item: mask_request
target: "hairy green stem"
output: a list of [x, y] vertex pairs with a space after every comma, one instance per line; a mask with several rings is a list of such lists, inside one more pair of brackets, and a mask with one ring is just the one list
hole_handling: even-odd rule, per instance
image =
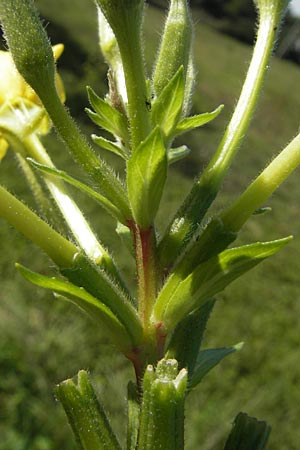
[[71, 267], [73, 264], [74, 257], [78, 252], [76, 246], [64, 238], [20, 201], [17, 199], [5, 189], [0, 186], [0, 216], [10, 223], [30, 240], [44, 250], [59, 267]]
[[237, 105], [219, 146], [215, 154], [201, 176], [196, 182], [168, 228], [165, 235], [159, 245], [160, 260], [164, 267], [168, 267], [174, 260], [178, 254], [182, 252], [197, 229], [208, 209], [214, 200], [243, 138], [246, 132], [254, 112], [268, 67], [281, 16], [278, 12], [278, 7], [270, 10], [261, 9], [257, 38], [249, 68]]

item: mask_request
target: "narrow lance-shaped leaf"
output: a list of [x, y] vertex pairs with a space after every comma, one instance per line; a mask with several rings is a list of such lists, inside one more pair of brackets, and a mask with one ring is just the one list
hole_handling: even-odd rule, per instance
[[76, 187], [91, 197], [95, 200], [113, 216], [122, 223], [126, 224], [126, 220], [122, 214], [115, 205], [114, 205], [106, 198], [102, 195], [95, 191], [87, 185], [75, 179], [69, 175], [65, 172], [51, 167], [46, 166], [37, 162], [30, 158], [27, 158], [33, 166], [45, 174], [51, 175], [62, 179], [68, 183]]
[[189, 382], [189, 389], [193, 388], [201, 382], [203, 378], [208, 372], [222, 361], [225, 357], [242, 349], [244, 343], [240, 343], [236, 345], [231, 347], [218, 348], [202, 350], [198, 354], [193, 374]]
[[74, 304], [87, 313], [90, 318], [97, 322], [100, 327], [104, 327], [106, 333], [109, 337], [112, 343], [116, 345], [118, 349], [125, 353], [130, 351], [133, 345], [129, 335], [124, 326], [106, 305], [91, 295], [83, 288], [78, 287], [68, 282], [54, 278], [50, 278], [31, 271], [19, 264], [16, 264], [16, 267], [24, 278], [28, 281], [36, 285], [50, 290], [59, 295], [60, 298], [69, 300]]
[[186, 317], [177, 325], [172, 334], [166, 355], [167, 358], [173, 358], [177, 360], [179, 364], [179, 368], [186, 368], [188, 372], [188, 378], [191, 379], [196, 362], [197, 356], [199, 352], [206, 327], [209, 318], [215, 304], [215, 300], [209, 300], [197, 310]]
[[267, 442], [271, 431], [271, 427], [264, 421], [260, 421], [255, 418], [251, 417], [244, 413], [240, 412], [235, 419], [232, 430], [227, 440], [225, 445], [224, 450], [265, 450]]
[[55, 394], [58, 400], [62, 403], [73, 431], [75, 435], [77, 442], [81, 449], [86, 450], [122, 450], [111, 427], [105, 412], [98, 400], [95, 393], [86, 371], [81, 370], [78, 374], [78, 378], [77, 382], [71, 379], [66, 380], [55, 387]]
[[126, 143], [128, 144], [129, 141], [128, 126], [126, 117], [106, 101], [97, 96], [93, 90], [89, 86], [87, 89], [90, 103], [96, 112], [94, 112], [87, 108], [86, 107], [86, 111], [91, 120], [105, 130], [117, 136]]
[[213, 111], [209, 113], [204, 113], [182, 119], [177, 125], [175, 130], [174, 133], [176, 136], [202, 126], [210, 122], [218, 116], [223, 109], [224, 105], [221, 105]]
[[101, 136], [98, 136], [92, 133], [91, 137], [92, 139], [98, 146], [119, 156], [123, 159], [127, 160], [129, 156], [125, 149], [122, 145], [117, 142], [113, 142], [106, 139]]
[[205, 301], [224, 289], [228, 285], [233, 281], [248, 271], [266, 258], [274, 254], [287, 244], [292, 238], [288, 237], [286, 238], [269, 242], [252, 244], [227, 250], [212, 258], [205, 263], [201, 264], [174, 289], [172, 285], [172, 290], [168, 289], [168, 281], [162, 290], [157, 300], [154, 311], [154, 316], [157, 321], [162, 321], [167, 330], [171, 329], [189, 313], [201, 306]]
[[143, 141], [128, 162], [127, 171], [127, 181], [129, 198], [134, 218], [136, 222], [142, 229], [146, 229], [152, 224], [158, 209], [167, 176], [167, 171], [168, 163], [166, 151], [160, 130], [157, 127], [144, 142]]
[[182, 108], [184, 97], [184, 91], [185, 87], [184, 82], [184, 71], [182, 65], [173, 77], [163, 90], [157, 99], [153, 102], [151, 117], [153, 126], [158, 125], [161, 129], [167, 142], [171, 135], [173, 130], [176, 126], [182, 112]]

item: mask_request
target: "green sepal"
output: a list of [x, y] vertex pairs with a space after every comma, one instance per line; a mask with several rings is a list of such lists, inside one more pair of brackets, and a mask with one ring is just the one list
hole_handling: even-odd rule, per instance
[[157, 212], [163, 191], [167, 176], [167, 171], [168, 163], [166, 151], [160, 129], [157, 127], [152, 132], [140, 145], [134, 153], [128, 162], [127, 169], [127, 182], [129, 199], [135, 221], [142, 229], [146, 229], [152, 224]]
[[130, 381], [127, 388], [127, 406], [128, 410], [127, 423], [128, 421], [127, 430], [127, 450], [136, 450], [138, 438], [140, 409], [138, 388], [136, 384]]
[[212, 369], [222, 361], [225, 357], [242, 349], [244, 343], [240, 343], [231, 347], [217, 348], [211, 349], [201, 350], [198, 354], [195, 367], [192, 376], [189, 381], [189, 389], [193, 388], [200, 383], [205, 375]]
[[182, 145], [182, 146], [176, 148], [172, 148], [168, 150], [168, 163], [171, 164], [175, 163], [175, 162], [179, 161], [189, 155], [191, 151], [186, 145]]
[[55, 397], [62, 403], [72, 429], [76, 438], [77, 443], [82, 450], [121, 450], [121, 447], [111, 427], [105, 411], [97, 398], [94, 390], [86, 371], [81, 370], [78, 374], [78, 378], [77, 382], [72, 379], [66, 380], [59, 384], [55, 388]]
[[93, 134], [92, 133], [91, 137], [94, 142], [100, 147], [117, 155], [121, 157], [122, 159], [127, 160], [129, 156], [125, 149], [122, 145], [117, 142], [113, 142], [106, 139], [100, 136]]
[[248, 271], [266, 258], [276, 253], [290, 241], [293, 237], [288, 237], [279, 240], [268, 242], [251, 244], [227, 250], [201, 264], [188, 275], [183, 281], [179, 283], [176, 289], [167, 285], [161, 292], [157, 299], [154, 311], [155, 320], [159, 322], [163, 322], [166, 329], [169, 330], [173, 329], [185, 316], [199, 307], [207, 300], [223, 290], [233, 281]]
[[87, 108], [85, 110], [90, 118], [94, 123], [98, 125], [105, 130], [120, 138], [123, 142], [128, 143], [129, 141], [128, 125], [126, 117], [106, 101], [97, 96], [93, 90], [89, 87], [87, 87], [88, 96], [90, 104], [94, 108], [95, 112], [94, 112]]
[[61, 269], [61, 273], [69, 280], [77, 286], [85, 288], [90, 294], [99, 299], [107, 306], [108, 306], [118, 319], [124, 326], [128, 332], [135, 346], [140, 346], [143, 334], [143, 330], [141, 322], [134, 304], [134, 300], [130, 298], [126, 292], [108, 275], [106, 271], [97, 266], [82, 254], [78, 254], [74, 261], [72, 268]]
[[204, 113], [197, 115], [189, 117], [183, 119], [178, 123], [174, 132], [174, 135], [179, 135], [185, 133], [194, 129], [202, 126], [210, 122], [218, 116], [223, 109], [225, 105], [221, 105], [213, 111], [208, 113]]
[[173, 332], [169, 343], [167, 347], [168, 349], [166, 355], [167, 358], [173, 358], [177, 360], [179, 364], [179, 368], [186, 368], [188, 372], [189, 381], [193, 374], [194, 369], [208, 320], [215, 304], [215, 300], [211, 299], [206, 302], [200, 308], [183, 319], [176, 327]]
[[126, 218], [123, 216], [121, 211], [109, 200], [106, 197], [95, 191], [87, 185], [75, 179], [69, 175], [64, 171], [60, 170], [41, 164], [37, 162], [31, 158], [26, 159], [36, 168], [43, 173], [46, 174], [57, 177], [74, 186], [95, 200], [106, 210], [114, 217], [123, 224], [127, 223]]
[[255, 418], [251, 417], [244, 413], [240, 412], [236, 417], [234, 421], [232, 430], [227, 440], [225, 445], [224, 450], [265, 450], [267, 442], [271, 431], [271, 427], [264, 421], [260, 421]]
[[184, 99], [185, 83], [183, 66], [181, 66], [176, 73], [162, 91], [158, 98], [153, 102], [152, 107], [151, 120], [154, 127], [158, 125], [161, 129], [167, 142], [169, 139], [180, 118], [182, 111], [182, 107]]
[[109, 337], [112, 343], [116, 345], [118, 349], [125, 353], [130, 351], [132, 348], [132, 342], [129, 335], [124, 326], [106, 305], [91, 295], [83, 288], [62, 280], [53, 277], [51, 278], [47, 277], [31, 271], [19, 264], [16, 264], [16, 267], [24, 278], [28, 281], [36, 285], [50, 290], [59, 295], [59, 298], [70, 301], [82, 310], [86, 312], [89, 317], [105, 328], [105, 332]]

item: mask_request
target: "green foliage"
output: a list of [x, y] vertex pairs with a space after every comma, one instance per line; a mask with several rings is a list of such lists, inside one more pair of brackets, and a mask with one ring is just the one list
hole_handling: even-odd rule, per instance
[[168, 163], [166, 151], [160, 129], [156, 127], [146, 140], [142, 142], [130, 159], [127, 166], [127, 181], [129, 198], [134, 217], [137, 223], [142, 229], [146, 229], [152, 224], [157, 212], [166, 180]]
[[[175, 183], [176, 181], [177, 180], [184, 180], [184, 179], [181, 175], [175, 174]], [[104, 220], [102, 218], [99, 225], [101, 226], [102, 229]], [[214, 127], [210, 130], [207, 131], [213, 133], [214, 133]], [[194, 156], [192, 157], [194, 158], [198, 158], [198, 155]], [[169, 207], [169, 204], [168, 206], [166, 201], [166, 207]], [[260, 230], [259, 225], [256, 226], [259, 228], [260, 232], [261, 230], [261, 228]], [[191, 441], [193, 439], [192, 436], [190, 437]], [[205, 131], [203, 135], [205, 136]], [[263, 220], [265, 219], [261, 219], [259, 220]], [[164, 212], [164, 208], [163, 211], [161, 212]], [[204, 109], [202, 108], [201, 108], [202, 110]], [[206, 109], [205, 107], [204, 111]], [[118, 246], [115, 247], [118, 248]], [[209, 413], [210, 412], [206, 413], [209, 414]], [[229, 314], [230, 316], [230, 311]], [[168, 196], [168, 193], [167, 194]]]

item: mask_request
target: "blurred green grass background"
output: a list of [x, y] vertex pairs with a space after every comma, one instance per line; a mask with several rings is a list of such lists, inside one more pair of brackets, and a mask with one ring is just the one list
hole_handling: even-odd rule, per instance
[[[269, 422], [273, 428], [268, 450], [299, 450], [300, 380], [300, 296], [299, 292], [300, 242], [299, 173], [295, 173], [269, 201], [273, 211], [267, 215], [250, 219], [240, 236], [239, 243], [267, 240], [292, 234], [296, 237], [289, 247], [235, 283], [221, 295], [207, 331], [205, 346], [223, 346], [245, 341], [244, 349], [237, 355], [230, 357], [214, 370], [190, 396], [187, 403], [186, 449], [221, 450], [233, 418], [241, 410]], [[1, 250], [0, 261], [1, 285], [0, 304], [0, 450], [71, 450], [76, 448], [61, 407], [55, 400], [52, 391], [54, 384], [77, 373], [80, 368], [89, 369], [97, 391], [108, 409], [112, 423], [120, 435], [124, 435], [126, 421], [125, 400], [127, 379], [133, 376], [130, 366], [123, 358], [114, 354], [99, 329], [70, 305], [60, 304], [48, 293], [26, 283], [15, 270], [13, 262], [18, 261], [34, 270], [49, 274], [49, 260], [2, 220], [0, 227]], [[194, 10], [196, 63], [198, 73], [193, 112], [206, 112], [224, 102], [224, 112], [214, 122], [181, 139], [193, 150], [188, 158], [172, 167], [159, 215], [161, 230], [167, 224], [180, 201], [191, 186], [193, 178], [201, 171], [213, 153], [234, 107], [251, 54], [251, 48], [215, 31], [202, 21], [201, 13]], [[285, 61], [274, 60], [266, 81], [262, 98], [250, 128], [214, 208], [221, 209], [244, 189], [255, 176], [299, 129], [300, 109], [300, 68]], [[85, 87], [87, 83], [104, 96], [106, 87], [106, 68], [98, 51], [96, 15], [93, 3], [79, 0], [36, 0], [53, 43], [64, 42], [65, 52], [58, 65], [66, 86], [68, 107], [87, 133], [96, 132], [82, 110], [87, 104]], [[119, 265], [130, 280], [135, 278], [129, 254], [120, 251], [120, 242], [114, 232], [115, 224], [97, 205], [77, 192], [72, 191], [101, 239], [112, 251]], [[34, 207], [24, 181], [20, 176], [13, 155], [9, 154], [0, 165], [2, 183]], [[146, 61], [153, 60], [160, 36], [164, 15], [162, 11], [148, 7], [145, 25]], [[66, 167], [80, 176], [65, 150], [53, 134], [45, 140], [52, 156], [59, 167]], [[121, 174], [123, 165], [116, 158], [105, 155]]]

